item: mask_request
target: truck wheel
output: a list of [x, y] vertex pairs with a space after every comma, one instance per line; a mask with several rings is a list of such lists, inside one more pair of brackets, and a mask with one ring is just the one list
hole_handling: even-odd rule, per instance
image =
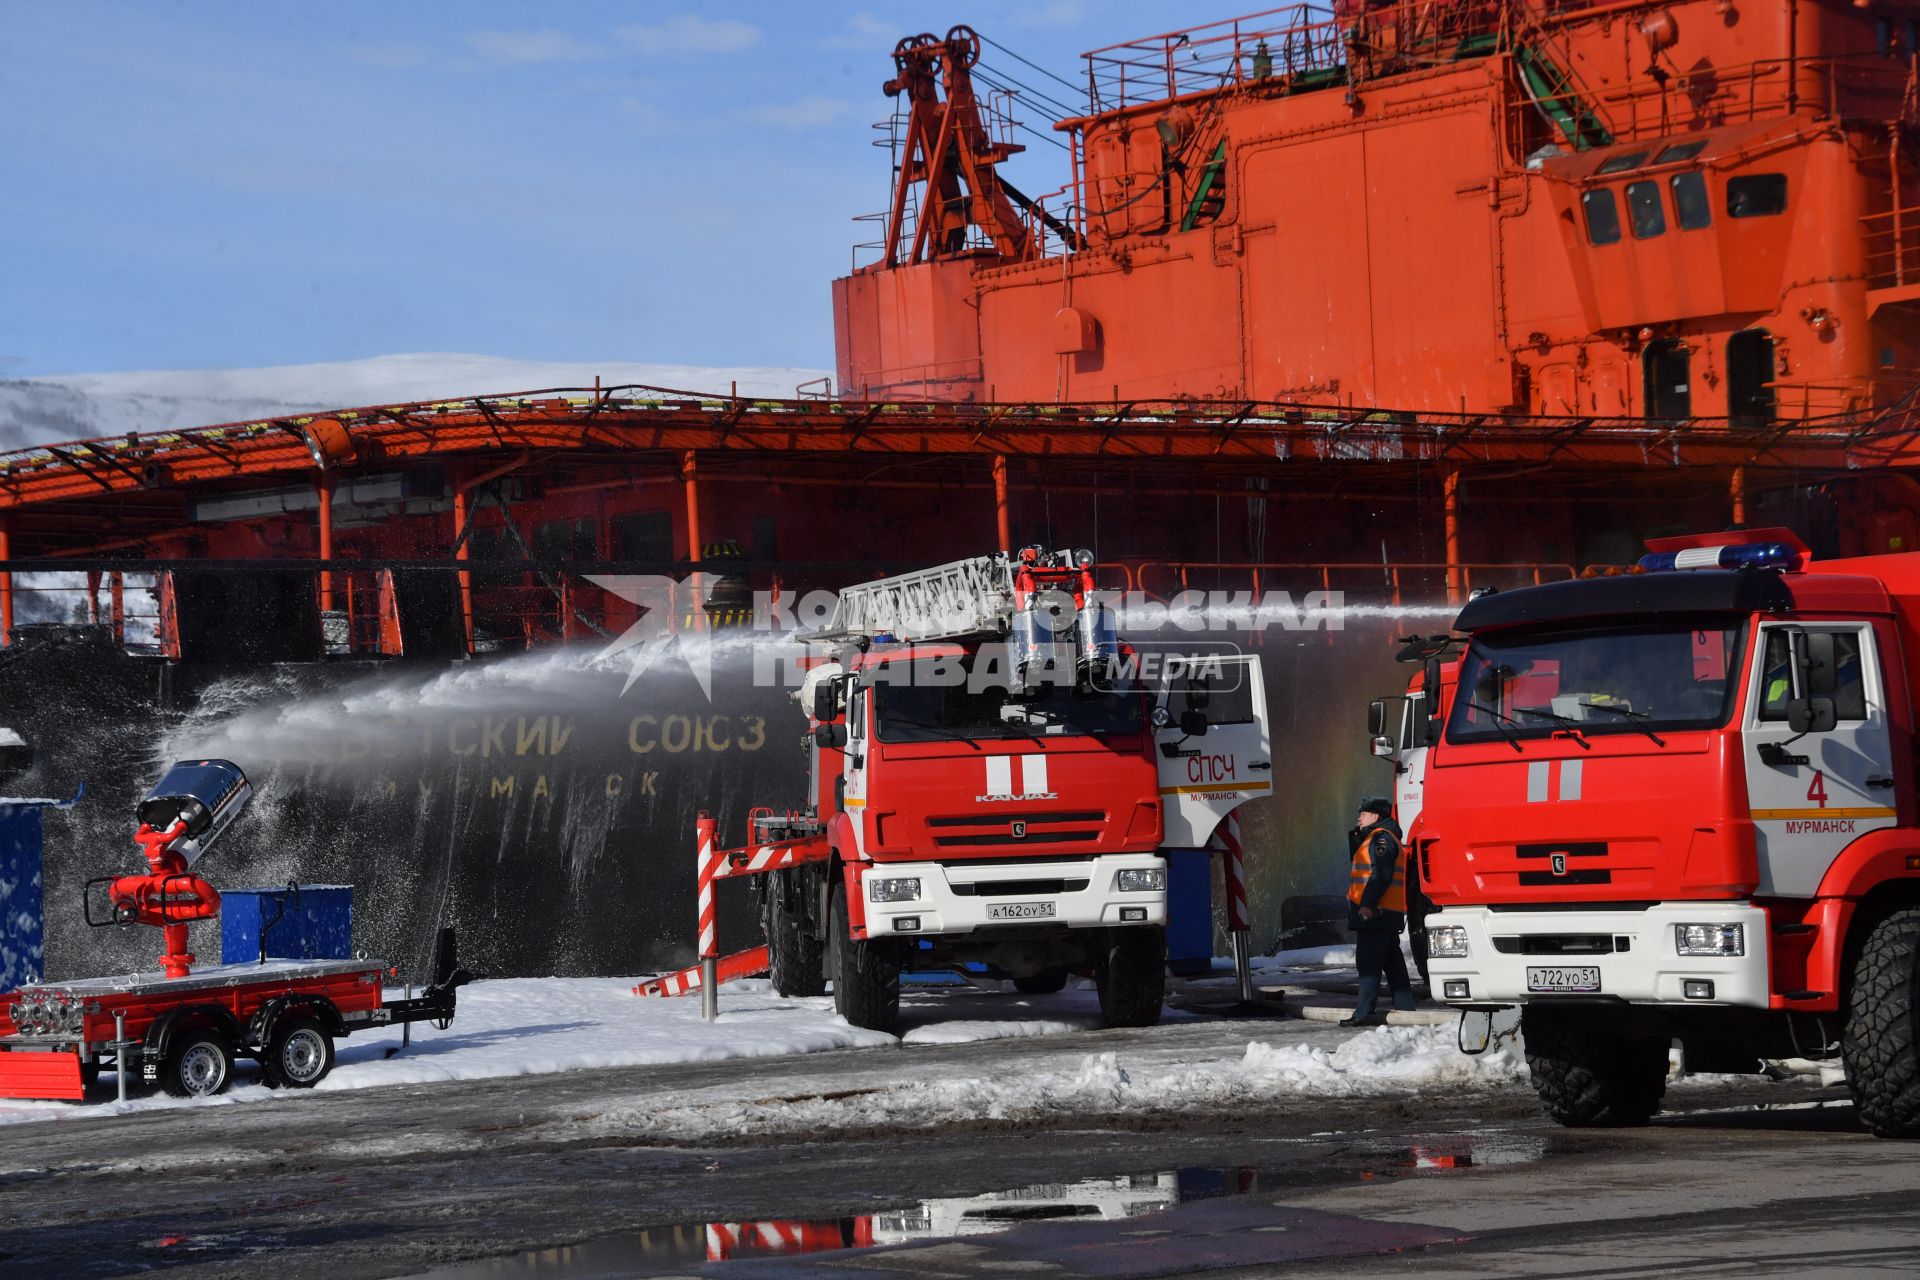
[[770, 956], [769, 969], [772, 986], [778, 994], [788, 997], [816, 997], [826, 994], [825, 943], [808, 929], [805, 914], [787, 909], [790, 889], [794, 895], [806, 892], [808, 879], [796, 871], [773, 872], [766, 897], [764, 925]]
[[332, 1068], [335, 1058], [332, 1038], [320, 1022], [310, 1017], [285, 1018], [275, 1026], [260, 1060], [265, 1081], [270, 1087], [311, 1088], [325, 1078]]
[[1064, 988], [1068, 977], [1068, 971], [1063, 967], [1053, 967], [1035, 974], [1013, 978], [1013, 984], [1016, 990], [1023, 994], [1033, 995], [1057, 993]]
[[1916, 1022], [1920, 1014], [1920, 907], [1910, 907], [1894, 912], [1872, 929], [1853, 966], [1850, 998], [1842, 1040], [1842, 1055], [1849, 1087], [1861, 1122], [1875, 1137], [1920, 1137], [1920, 1046], [1916, 1046]]
[[182, 1033], [167, 1053], [160, 1070], [160, 1082], [167, 1095], [184, 1098], [213, 1096], [226, 1090], [232, 1079], [233, 1056], [224, 1036], [213, 1029], [192, 1029]]
[[1625, 1038], [1580, 1030], [1564, 1012], [1528, 1006], [1522, 1012], [1522, 1032], [1531, 1079], [1551, 1119], [1567, 1127], [1625, 1127], [1645, 1125], [1660, 1108], [1669, 1069], [1669, 1041], [1651, 1038]]
[[871, 941], [855, 941], [850, 937], [849, 914], [844, 891], [834, 891], [830, 913], [830, 960], [836, 1011], [855, 1027], [890, 1032], [897, 1026], [899, 1011], [900, 964]]
[[1107, 1027], [1143, 1027], [1158, 1023], [1164, 999], [1166, 968], [1164, 931], [1158, 927], [1113, 929], [1104, 954], [1095, 967], [1095, 979], [1103, 1018]]

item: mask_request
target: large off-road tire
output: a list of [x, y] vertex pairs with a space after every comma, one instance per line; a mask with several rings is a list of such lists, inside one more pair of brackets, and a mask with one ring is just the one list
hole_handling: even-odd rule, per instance
[[183, 1098], [211, 1096], [225, 1091], [232, 1081], [234, 1058], [225, 1036], [215, 1029], [190, 1029], [179, 1034], [161, 1063], [159, 1077], [163, 1090], [170, 1095]]
[[1842, 1055], [1849, 1087], [1861, 1122], [1875, 1137], [1920, 1137], [1920, 1045], [1916, 1044], [1916, 1021], [1920, 1016], [1920, 907], [1907, 907], [1893, 913], [1872, 928], [1855, 962], [1842, 1042]]
[[1157, 925], [1111, 930], [1105, 949], [1095, 967], [1095, 980], [1103, 1018], [1107, 1027], [1144, 1027], [1158, 1023], [1164, 999], [1166, 971], [1165, 931]]
[[832, 976], [836, 1011], [855, 1027], [890, 1032], [896, 1029], [899, 1016], [900, 964], [885, 945], [851, 939], [848, 908], [844, 891], [835, 890], [830, 911], [829, 965]]
[[1064, 988], [1069, 975], [1066, 967], [1056, 966], [1034, 974], [1013, 978], [1013, 985], [1019, 993], [1030, 995], [1050, 994], [1059, 992]]
[[1531, 1079], [1551, 1119], [1567, 1127], [1632, 1127], [1646, 1124], [1659, 1109], [1667, 1084], [1670, 1041], [1595, 1032], [1580, 1027], [1582, 1012], [1527, 1006], [1522, 1013], [1522, 1032]]
[[275, 1026], [260, 1059], [264, 1080], [270, 1087], [301, 1089], [316, 1086], [332, 1069], [335, 1059], [332, 1037], [317, 1019], [300, 1016], [284, 1018]]
[[788, 902], [798, 903], [800, 895], [808, 891], [811, 881], [796, 869], [773, 872], [768, 887], [764, 912], [764, 927], [770, 954], [769, 970], [772, 986], [779, 995], [790, 997], [816, 997], [826, 994], [825, 941], [814, 935], [803, 912], [788, 909]]

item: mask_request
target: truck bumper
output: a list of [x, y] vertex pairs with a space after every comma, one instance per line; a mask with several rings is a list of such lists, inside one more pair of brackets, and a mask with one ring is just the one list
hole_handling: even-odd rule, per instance
[[[1548, 999], [1596, 998], [1630, 1003], [1767, 1008], [1770, 1002], [1768, 918], [1764, 910], [1746, 903], [1658, 903], [1645, 910], [1493, 910], [1483, 907], [1450, 907], [1428, 916], [1429, 938], [1437, 926], [1461, 926], [1467, 933], [1466, 957], [1429, 956], [1432, 993], [1454, 1005], [1517, 1005]], [[1743, 925], [1744, 955], [1682, 956], [1677, 949], [1676, 924]], [[1563, 970], [1598, 969], [1598, 990], [1590, 993], [1545, 992], [1529, 977], [1529, 970]], [[1603, 939], [1606, 951], [1575, 950]]]
[[[1023, 926], [1086, 928], [1164, 924], [1166, 919], [1165, 860], [1153, 852], [1072, 860], [1041, 860], [976, 864], [927, 862], [873, 864], [864, 871], [862, 884], [869, 937], [947, 935]], [[920, 880], [919, 896], [907, 901], [874, 902], [867, 885], [869, 881], [904, 877]], [[1161, 890], [1123, 891], [1116, 887], [1120, 870], [1157, 869], [1162, 873]]]
[[85, 1093], [80, 1054], [72, 1048], [45, 1048], [0, 1047], [0, 1098], [84, 1101]]

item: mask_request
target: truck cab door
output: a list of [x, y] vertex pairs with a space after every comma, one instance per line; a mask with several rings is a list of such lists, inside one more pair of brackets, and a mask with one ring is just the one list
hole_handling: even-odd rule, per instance
[[1423, 691], [1415, 690], [1404, 700], [1397, 743], [1394, 797], [1397, 818], [1403, 831], [1411, 832], [1423, 805], [1428, 749], [1426, 737], [1429, 712]]
[[871, 691], [864, 683], [855, 682], [848, 691], [846, 719], [848, 738], [843, 757], [844, 765], [841, 805], [852, 820], [860, 855], [864, 855], [867, 832], [867, 806], [870, 753], [872, 742], [868, 720], [872, 700]]
[[[1268, 712], [1259, 660], [1247, 655], [1203, 655], [1191, 659], [1195, 666], [1163, 677], [1155, 695], [1154, 746], [1164, 818], [1163, 845], [1172, 848], [1204, 847], [1223, 818], [1242, 804], [1272, 792]], [[1188, 735], [1181, 727], [1183, 713], [1201, 710], [1208, 721], [1204, 734]]]
[[[1837, 854], [1860, 835], [1896, 823], [1896, 803], [1883, 664], [1870, 623], [1810, 623], [1761, 626], [1745, 703], [1743, 738], [1749, 805], [1756, 832], [1760, 896], [1811, 897]], [[1810, 692], [1832, 699], [1836, 722], [1831, 730], [1798, 734], [1789, 726], [1787, 704], [1792, 696], [1792, 634], [1796, 629], [1833, 638], [1830, 693], [1821, 685]]]

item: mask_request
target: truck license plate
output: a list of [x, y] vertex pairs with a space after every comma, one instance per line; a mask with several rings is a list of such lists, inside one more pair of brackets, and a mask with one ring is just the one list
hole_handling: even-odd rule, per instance
[[1033, 902], [1031, 903], [1001, 903], [989, 904], [987, 908], [987, 918], [991, 920], [1025, 920], [1048, 919], [1055, 917], [1055, 904], [1048, 902]]
[[1601, 976], [1599, 967], [1581, 966], [1577, 967], [1528, 967], [1526, 972], [1529, 991], [1537, 993], [1598, 993], [1601, 989]]

